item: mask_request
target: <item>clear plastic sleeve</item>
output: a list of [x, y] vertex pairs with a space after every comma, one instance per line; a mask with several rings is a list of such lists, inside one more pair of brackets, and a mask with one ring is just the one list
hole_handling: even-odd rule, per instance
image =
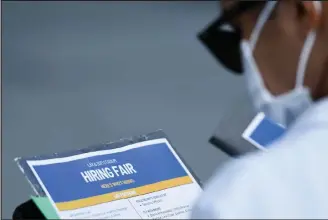
[[35, 192], [37, 196], [46, 196], [46, 195], [27, 162], [27, 161], [32, 160], [41, 160], [59, 158], [71, 156], [81, 154], [105, 150], [118, 148], [122, 147], [136, 143], [145, 141], [149, 140], [153, 140], [161, 138], [165, 138], [169, 141], [171, 145], [185, 165], [186, 165], [188, 169], [200, 186], [202, 186], [201, 182], [193, 172], [190, 168], [186, 162], [176, 150], [176, 149], [162, 130], [157, 130], [157, 131], [143, 135], [135, 136], [128, 138], [123, 138], [119, 140], [96, 145], [81, 149], [59, 153], [56, 153], [48, 155], [44, 155], [29, 157], [20, 157], [15, 159], [20, 169], [32, 187]]

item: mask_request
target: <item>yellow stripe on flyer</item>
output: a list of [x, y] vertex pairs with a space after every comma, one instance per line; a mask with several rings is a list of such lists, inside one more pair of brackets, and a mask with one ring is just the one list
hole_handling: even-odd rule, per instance
[[99, 204], [113, 201], [121, 199], [129, 198], [150, 193], [170, 188], [183, 185], [192, 183], [192, 179], [188, 176], [183, 176], [185, 177], [181, 177], [168, 180], [135, 188], [106, 194], [72, 201], [67, 202], [63, 202], [55, 203], [59, 211], [71, 210], [91, 206]]

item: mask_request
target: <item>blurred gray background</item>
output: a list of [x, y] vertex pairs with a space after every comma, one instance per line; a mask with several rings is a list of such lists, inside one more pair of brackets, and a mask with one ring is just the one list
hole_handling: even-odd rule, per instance
[[210, 145], [207, 141], [231, 104], [244, 92], [243, 80], [228, 73], [218, 65], [207, 51], [196, 39], [197, 32], [201, 29], [219, 13], [218, 2], [204, 1], [189, 2], [4, 2], [2, 19], [3, 109], [2, 194], [3, 218], [10, 218], [15, 207], [29, 198], [32, 191], [14, 162], [14, 158], [20, 156], [30, 156], [74, 149], [106, 141], [150, 132], [160, 128], [164, 130], [179, 151], [200, 179], [206, 180], [220, 163], [226, 160], [227, 156]]

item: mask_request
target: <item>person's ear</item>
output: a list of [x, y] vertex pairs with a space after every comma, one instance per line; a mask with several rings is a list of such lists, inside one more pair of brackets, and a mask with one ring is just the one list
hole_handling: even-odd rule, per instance
[[311, 29], [317, 29], [319, 26], [322, 19], [322, 6], [320, 1], [300, 1], [300, 4], [302, 4], [302, 6], [306, 15], [308, 16], [309, 20], [309, 24]]

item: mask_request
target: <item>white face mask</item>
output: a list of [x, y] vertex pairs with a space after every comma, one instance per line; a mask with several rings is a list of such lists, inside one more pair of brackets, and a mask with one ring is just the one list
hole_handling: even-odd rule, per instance
[[[289, 92], [281, 95], [275, 96], [271, 94], [265, 86], [253, 55], [254, 50], [256, 43], [265, 23], [266, 23], [273, 10], [276, 5], [277, 1], [269, 1], [261, 13], [259, 17], [249, 41], [243, 40], [241, 44], [241, 49], [243, 56], [243, 66], [249, 92], [256, 110], [264, 112], [267, 117], [284, 126], [288, 126], [292, 122], [309, 107], [311, 106], [312, 102], [311, 95], [308, 88], [303, 86], [305, 73], [307, 63], [316, 38], [316, 32], [312, 31], [308, 34], [300, 56], [297, 72], [295, 88]], [[321, 1], [313, 1], [316, 9], [320, 12], [321, 8]]]

